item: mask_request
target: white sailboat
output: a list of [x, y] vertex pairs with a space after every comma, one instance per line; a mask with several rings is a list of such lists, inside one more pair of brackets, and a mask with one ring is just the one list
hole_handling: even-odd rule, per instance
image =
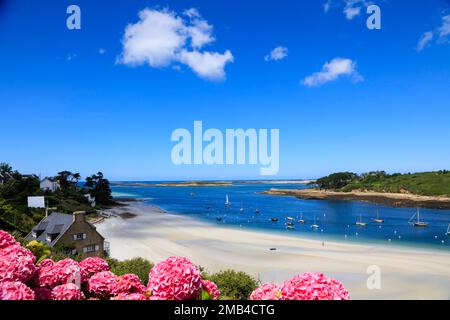
[[379, 215], [379, 211], [377, 208], [377, 218], [371, 219], [375, 222], [380, 223], [384, 223], [384, 219], [381, 219]]
[[230, 206], [230, 203], [228, 194], [226, 194], [226, 197], [225, 206], [228, 206], [226, 207]]
[[245, 211], [243, 204], [243, 202], [241, 202], [241, 206], [240, 211], [241, 213]]
[[316, 216], [314, 216], [314, 224], [312, 225], [311, 226], [312, 229], [316, 229], [320, 228], [319, 225], [316, 224]]
[[449, 222], [446, 234], [448, 236], [450, 236], [450, 224]]
[[358, 226], [361, 226], [365, 227], [369, 224], [367, 222], [363, 222], [362, 219], [362, 214], [360, 214], [360, 218], [359, 221], [356, 222], [357, 227]]
[[[428, 225], [429, 224], [425, 222], [420, 220], [420, 211], [421, 210], [417, 209], [417, 212], [413, 215], [409, 221], [409, 223], [413, 224], [415, 228], [416, 227], [427, 227]], [[413, 220], [416, 216], [417, 217], [417, 221], [415, 222], [413, 222]]]

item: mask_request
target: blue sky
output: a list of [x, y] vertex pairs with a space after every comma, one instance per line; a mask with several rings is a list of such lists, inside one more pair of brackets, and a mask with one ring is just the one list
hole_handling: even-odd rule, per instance
[[[441, 0], [421, 1], [372, 1], [381, 8], [382, 30], [367, 30], [365, 1], [332, 0], [328, 10], [323, 9], [327, 1], [205, 1], [105, 1], [101, 0], [49, 1], [0, 0], [0, 109], [2, 118], [0, 160], [8, 162], [21, 171], [51, 175], [66, 168], [85, 175], [101, 170], [112, 180], [218, 179], [259, 178], [259, 166], [174, 166], [171, 161], [171, 132], [178, 128], [192, 129], [194, 120], [202, 120], [206, 128], [280, 128], [280, 171], [276, 178], [309, 178], [343, 170], [359, 172], [378, 170], [408, 172], [450, 168], [450, 36], [447, 32], [450, 24], [450, 2]], [[124, 38], [127, 25], [137, 25], [140, 20], [138, 13], [147, 8], [152, 13], [171, 16], [187, 30], [202, 31], [210, 37], [195, 47], [191, 35], [181, 44], [176, 55], [166, 55], [164, 63], [158, 62], [165, 50], [140, 51], [139, 38], [131, 32], [131, 42]], [[68, 30], [66, 26], [66, 7], [76, 3], [81, 9], [81, 30]], [[265, 59], [275, 47], [287, 48], [287, 56], [277, 59]], [[153, 36], [167, 40], [164, 33], [143, 30], [139, 37]], [[216, 55], [212, 62], [194, 59], [193, 51], [203, 58], [206, 52]], [[337, 58], [349, 62], [340, 69], [335, 63]], [[315, 85], [307, 85], [305, 79], [312, 76]], [[222, 56], [227, 62], [222, 66], [218, 61]], [[196, 9], [191, 16], [185, 10]]]

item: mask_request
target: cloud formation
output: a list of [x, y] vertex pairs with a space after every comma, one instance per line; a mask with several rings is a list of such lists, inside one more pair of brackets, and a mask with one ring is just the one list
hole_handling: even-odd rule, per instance
[[416, 48], [419, 52], [423, 50], [427, 47], [430, 46], [433, 39], [436, 38], [437, 43], [441, 44], [449, 42], [450, 30], [450, 14], [442, 17], [441, 25], [432, 31], [428, 31], [423, 33], [418, 41]]
[[220, 81], [226, 79], [225, 67], [227, 63], [233, 62], [234, 58], [231, 52], [227, 50], [223, 53], [200, 50], [206, 45], [213, 43], [215, 39], [213, 35], [213, 26], [203, 19], [197, 9], [193, 8], [184, 11], [182, 15], [178, 15], [174, 12], [166, 9], [160, 10], [146, 8], [139, 12], [139, 21], [126, 27], [122, 41], [123, 50], [116, 63], [134, 66], [146, 64], [154, 68], [162, 68], [179, 64], [186, 65], [201, 78], [213, 81]]
[[334, 58], [334, 59], [324, 64], [321, 71], [314, 73], [303, 80], [302, 84], [309, 87], [316, 87], [332, 81], [336, 80], [342, 76], [346, 76], [351, 78], [353, 82], [358, 82], [363, 81], [362, 76], [356, 71], [357, 64], [350, 59], [344, 58]]
[[267, 61], [276, 61], [281, 60], [287, 57], [288, 55], [288, 50], [287, 48], [282, 46], [277, 46], [279, 47], [274, 48], [269, 54], [264, 57], [264, 60]]
[[347, 20], [351, 20], [357, 16], [361, 15], [361, 10], [364, 8], [368, 7], [370, 3], [368, 1], [364, 0], [328, 0], [323, 4], [324, 12], [328, 12], [329, 11], [334, 7], [341, 7], [342, 11], [345, 16]]

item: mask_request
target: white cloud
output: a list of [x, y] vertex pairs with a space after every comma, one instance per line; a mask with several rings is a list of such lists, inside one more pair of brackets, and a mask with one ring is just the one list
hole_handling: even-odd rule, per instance
[[274, 48], [269, 54], [264, 57], [264, 60], [267, 61], [276, 61], [281, 60], [287, 57], [288, 55], [288, 50], [287, 48], [282, 46], [277, 46], [279, 47]]
[[438, 29], [438, 33], [440, 41], [441, 40], [447, 40], [444, 38], [448, 36], [449, 34], [450, 36], [450, 15], [448, 15], [442, 17], [442, 24]]
[[151, 9], [147, 8], [139, 12], [139, 21], [126, 27], [123, 39], [123, 53], [118, 57], [117, 62], [127, 65], [141, 65], [145, 64], [155, 68], [165, 67], [179, 63], [187, 66], [204, 79], [217, 81], [225, 79], [225, 65], [233, 60], [233, 56], [229, 50], [222, 54], [217, 52], [205, 51], [200, 51], [205, 45], [213, 43], [215, 39], [213, 35], [213, 28], [200, 14], [196, 8], [185, 10], [181, 16], [172, 11]]
[[189, 51], [183, 50], [180, 55], [180, 62], [181, 62], [187, 65], [199, 76], [205, 79], [215, 81], [222, 80], [226, 77], [225, 73], [224, 68], [227, 63], [234, 61], [234, 57], [228, 49], [224, 54], [222, 54], [215, 52], [209, 52]]
[[324, 12], [328, 12], [333, 7], [343, 7], [342, 11], [345, 15], [346, 19], [351, 20], [357, 16], [361, 15], [361, 10], [366, 7], [369, 6], [370, 2], [366, 0], [326, 0], [328, 1], [323, 4]]
[[363, 80], [362, 76], [357, 72], [356, 68], [357, 64], [350, 59], [342, 58], [336, 58], [324, 64], [321, 71], [314, 73], [303, 80], [302, 84], [306, 86], [313, 87], [319, 86], [329, 82], [337, 80], [340, 76], [349, 76], [354, 82], [358, 82]]
[[441, 44], [450, 42], [448, 38], [450, 34], [450, 15], [442, 16], [442, 22], [440, 26], [433, 31], [428, 31], [423, 33], [418, 42], [416, 49], [417, 51], [421, 51], [431, 44], [432, 38], [436, 38], [437, 43]]
[[418, 51], [422, 51], [430, 42], [433, 38], [433, 32], [429, 31], [424, 33], [423, 34], [419, 40], [416, 49]]

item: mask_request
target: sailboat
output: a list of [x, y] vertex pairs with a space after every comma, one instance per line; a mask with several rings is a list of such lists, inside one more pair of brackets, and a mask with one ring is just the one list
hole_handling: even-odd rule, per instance
[[380, 223], [384, 223], [384, 219], [380, 219], [379, 215], [379, 211], [377, 209], [377, 218], [371, 219], [375, 222]]
[[450, 222], [448, 225], [447, 232], [446, 231], [445, 235], [450, 236]]
[[314, 224], [312, 225], [311, 226], [312, 229], [316, 229], [320, 228], [319, 225], [316, 224], [316, 216], [314, 216]]
[[225, 206], [229, 207], [230, 205], [229, 197], [227, 193], [226, 196]]
[[258, 213], [256, 214], [260, 213], [260, 209], [258, 208], [256, 208], [255, 211], [255, 213]]
[[298, 223], [300, 223], [304, 224], [305, 222], [304, 217], [303, 219], [303, 215], [302, 213], [300, 220], [299, 218]]
[[[414, 226], [415, 227], [427, 227], [428, 225], [428, 223], [421, 221], [420, 220], [420, 212], [418, 208], [417, 211], [411, 218], [409, 222], [410, 224], [411, 222]], [[412, 222], [412, 221], [417, 215], [417, 220], [416, 222]]]
[[358, 226], [362, 226], [364, 227], [368, 225], [368, 224], [367, 222], [363, 222], [362, 219], [362, 214], [360, 214], [360, 218], [359, 221], [356, 222], [357, 227]]
[[243, 206], [243, 202], [241, 202], [241, 206], [240, 211], [241, 213], [245, 211], [245, 210]]

